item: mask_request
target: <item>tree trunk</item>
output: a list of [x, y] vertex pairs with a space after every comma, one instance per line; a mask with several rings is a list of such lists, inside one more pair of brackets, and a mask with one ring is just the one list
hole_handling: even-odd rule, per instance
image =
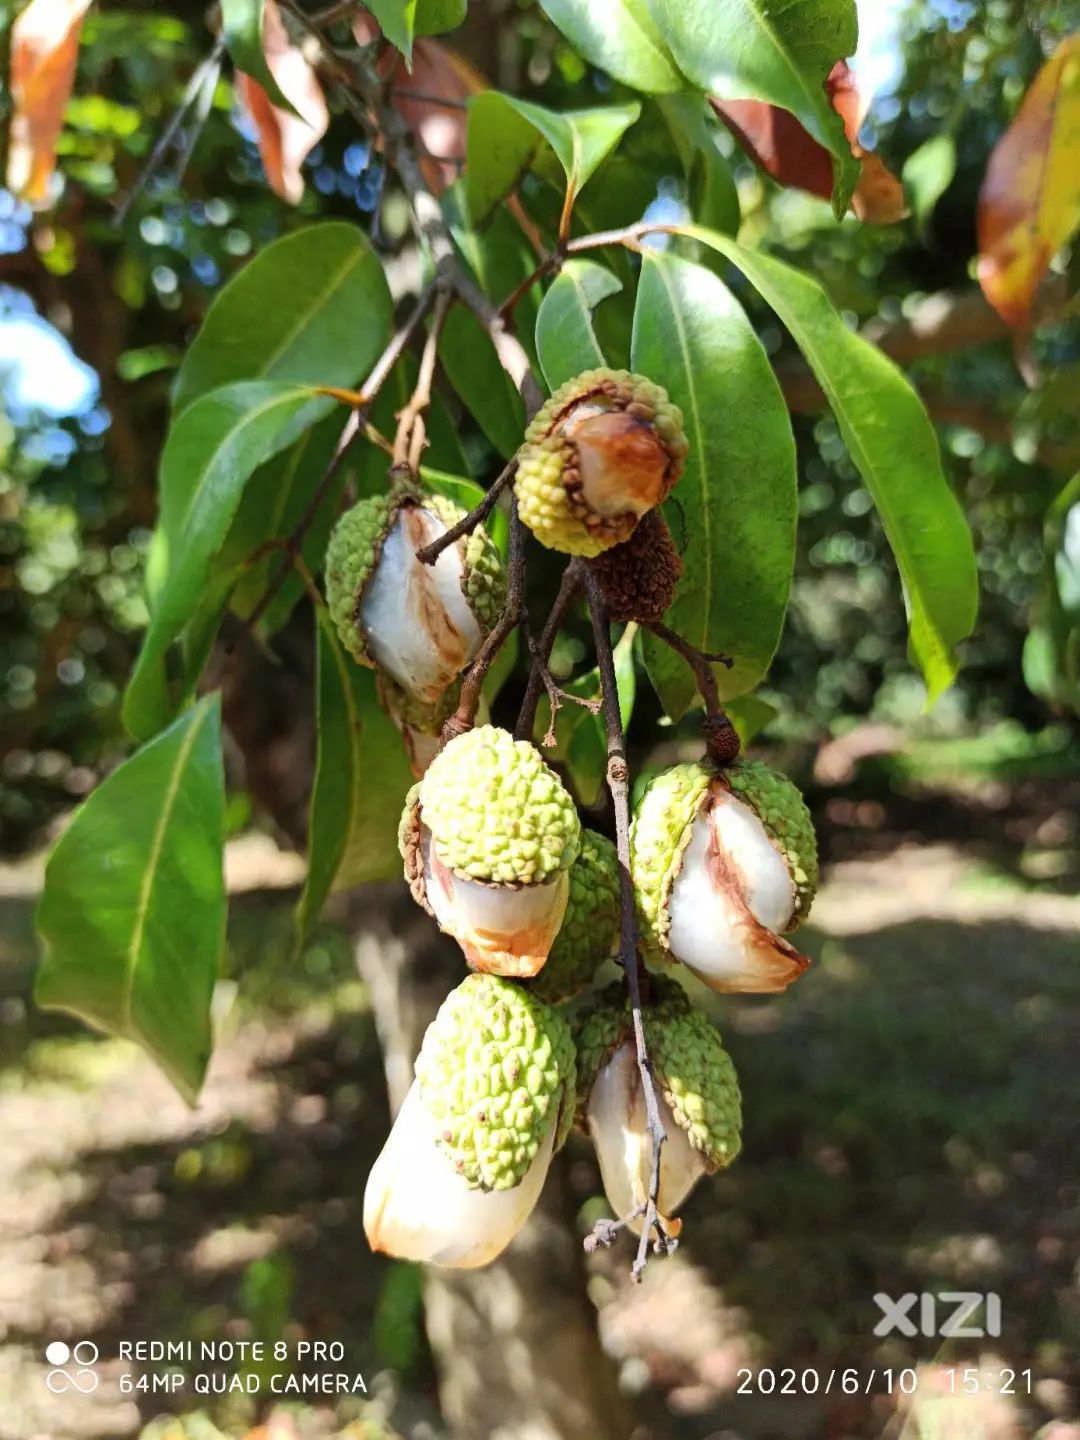
[[[437, 1367], [443, 1416], [461, 1440], [625, 1440], [632, 1427], [615, 1383], [613, 1367], [599, 1346], [593, 1310], [586, 1296], [582, 1255], [561, 1163], [556, 1160], [536, 1212], [503, 1255], [487, 1267], [467, 1272], [427, 1267], [425, 1285], [427, 1331]], [[405, 890], [397, 885], [365, 889], [354, 901], [351, 914], [358, 966], [368, 987], [382, 1045], [391, 1103], [396, 1112], [412, 1080], [413, 1063], [425, 1030], [440, 1003], [462, 973], [460, 953], [415, 906]]]

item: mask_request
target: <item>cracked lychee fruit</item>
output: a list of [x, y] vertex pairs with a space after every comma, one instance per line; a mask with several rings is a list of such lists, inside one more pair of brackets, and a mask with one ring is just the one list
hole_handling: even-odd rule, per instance
[[380, 704], [389, 715], [400, 733], [405, 751], [414, 779], [419, 780], [441, 749], [441, 728], [457, 707], [460, 696], [460, 685], [456, 680], [450, 684], [439, 699], [430, 703], [417, 700], [388, 676], [380, 672], [377, 677], [377, 688]]
[[570, 795], [534, 746], [488, 724], [451, 739], [430, 765], [419, 784], [409, 792], [399, 829], [399, 844], [405, 863], [405, 874], [416, 899], [461, 946], [470, 965], [480, 971], [519, 977], [533, 976], [544, 965], [565, 914], [570, 891], [570, 871], [580, 846], [580, 822]]
[[413, 699], [427, 705], [435, 704], [476, 653], [502, 608], [504, 585], [500, 554], [482, 527], [448, 547], [430, 567], [417, 558], [416, 551], [434, 542], [466, 512], [443, 496], [402, 490], [360, 501], [340, 517], [329, 543], [325, 566], [327, 599], [331, 617], [345, 648], [358, 662], [377, 668]]
[[[735, 1070], [714, 1026], [674, 982], [655, 976], [643, 1014], [646, 1044], [657, 1089], [660, 1118], [666, 1137], [661, 1154], [658, 1218], [667, 1236], [677, 1236], [682, 1223], [673, 1216], [699, 1179], [730, 1164], [740, 1151], [741, 1103]], [[607, 1197], [619, 1219], [631, 1219], [630, 1228], [640, 1234], [643, 1216], [634, 1214], [645, 1206], [653, 1170], [653, 1140], [649, 1133], [645, 1093], [637, 1060], [632, 1021], [624, 983], [618, 982], [604, 990], [579, 1020], [575, 1032], [578, 1055], [577, 1121], [593, 1140]]]
[[818, 874], [816, 840], [810, 816], [799, 791], [788, 779], [759, 762], [738, 761], [719, 770], [701, 763], [680, 764], [654, 778], [640, 800], [631, 830], [631, 863], [643, 950], [650, 962], [681, 961], [714, 990], [765, 993], [782, 991], [810, 962], [781, 936], [804, 920], [816, 890]]
[[663, 388], [638, 375], [604, 368], [586, 372], [560, 386], [531, 422], [519, 455], [515, 487], [520, 517], [543, 545], [570, 555], [594, 556], [628, 539], [642, 517], [666, 498], [681, 473], [687, 449], [680, 413]]
[[683, 567], [668, 525], [658, 509], [644, 515], [629, 538], [592, 559], [589, 563], [606, 599], [611, 619], [619, 623], [638, 622], [646, 625], [661, 621], [673, 601]]
[[532, 992], [550, 1003], [564, 1002], [580, 994], [591, 982], [602, 964], [616, 954], [619, 935], [619, 871], [615, 846], [606, 837], [583, 828], [579, 853], [570, 871], [568, 904], [564, 918], [547, 960], [531, 986]]
[[575, 1091], [575, 1052], [569, 1026], [559, 1012], [513, 982], [488, 975], [471, 975], [448, 996], [426, 1033], [412, 1085], [369, 1177], [364, 1198], [364, 1227], [371, 1249], [404, 1258], [466, 1269], [486, 1264], [505, 1248], [536, 1205], [552, 1156], [564, 1142], [572, 1121]]

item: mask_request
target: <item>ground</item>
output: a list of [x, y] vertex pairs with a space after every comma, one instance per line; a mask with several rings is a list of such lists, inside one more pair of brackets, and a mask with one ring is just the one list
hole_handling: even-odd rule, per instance
[[[1008, 1440], [1036, 1433], [1077, 1440], [1080, 1212], [1076, 1152], [1080, 908], [1074, 806], [1051, 786], [1028, 808], [984, 785], [964, 798], [962, 835], [930, 841], [911, 833], [904, 796], [887, 813], [856, 794], [831, 802], [828, 876], [803, 940], [816, 965], [786, 996], [713, 1005], [742, 1079], [745, 1152], [729, 1173], [700, 1185], [685, 1210], [685, 1242], [674, 1259], [653, 1262], [640, 1289], [629, 1285], [624, 1247], [596, 1257], [591, 1288], [606, 1345], [638, 1403], [643, 1435], [693, 1440], [826, 1440], [887, 1435], [912, 1440]], [[411, 1267], [369, 1257], [358, 1220], [365, 1173], [385, 1133], [384, 1094], [374, 1033], [345, 938], [330, 924], [297, 964], [288, 959], [295, 864], [255, 838], [231, 853], [231, 974], [218, 996], [220, 1041], [202, 1103], [191, 1113], [137, 1050], [32, 1009], [32, 914], [40, 867], [26, 863], [2, 876], [0, 960], [0, 1438], [68, 1440], [131, 1436], [166, 1411], [206, 1412], [182, 1433], [197, 1440], [268, 1419], [246, 1395], [205, 1395], [169, 1394], [121, 1395], [121, 1339], [339, 1339], [346, 1355], [332, 1370], [363, 1373], [369, 1396], [279, 1412], [260, 1440], [326, 1435], [438, 1437], [433, 1378], [420, 1327], [418, 1276]], [[1001, 1338], [977, 1342], [874, 1337], [876, 1294], [953, 1290], [1001, 1294]], [[44, 1351], [50, 1340], [88, 1337], [100, 1348], [102, 1385], [91, 1395], [48, 1392]], [[604, 1209], [589, 1149], [576, 1140], [569, 1157], [583, 1232]], [[847, 1366], [867, 1394], [802, 1395]], [[910, 1368], [920, 1400], [889, 1399], [884, 1371]], [[967, 1366], [983, 1393], [957, 1406]], [[999, 1395], [1002, 1367], [1017, 1371], [1014, 1395]], [[938, 815], [957, 809], [955, 795], [930, 806]], [[164, 1422], [150, 1434], [180, 1436]]]

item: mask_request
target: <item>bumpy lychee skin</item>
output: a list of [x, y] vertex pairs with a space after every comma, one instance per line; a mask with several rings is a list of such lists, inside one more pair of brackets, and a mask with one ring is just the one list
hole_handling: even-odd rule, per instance
[[442, 862], [457, 875], [488, 883], [526, 885], [542, 882], [572, 865], [580, 847], [581, 823], [569, 793], [532, 743], [515, 740], [507, 731], [486, 724], [453, 739], [442, 751], [421, 782], [419, 796], [424, 823], [430, 831]]
[[544, 965], [565, 914], [570, 890], [569, 873], [580, 847], [580, 822], [570, 796], [534, 747], [489, 724], [455, 737], [432, 761], [420, 783], [408, 795], [399, 830], [399, 844], [414, 897], [436, 918], [441, 928], [457, 939], [473, 968], [505, 976], [531, 977]]
[[603, 962], [615, 954], [618, 944], [619, 922], [619, 874], [615, 846], [605, 837], [585, 828], [582, 832], [580, 852], [571, 869], [568, 906], [560, 930], [546, 962], [532, 984], [533, 993], [550, 1003], [560, 1003], [573, 998], [585, 989]]
[[559, 1012], [516, 983], [490, 975], [472, 975], [450, 994], [427, 1031], [415, 1069], [422, 1103], [434, 1119], [440, 1148], [471, 1187], [492, 1190], [511, 1189], [521, 1181], [552, 1128], [559, 1148], [571, 1124], [575, 1086], [575, 1051], [568, 1023]]
[[[647, 1048], [660, 1093], [691, 1145], [705, 1157], [707, 1170], [714, 1171], [731, 1164], [741, 1149], [741, 1097], [735, 1069], [718, 1032], [705, 1013], [696, 1007], [679, 984], [662, 976], [652, 976], [650, 996], [643, 1012]], [[578, 1019], [572, 1032], [577, 1054], [576, 1117], [581, 1126], [595, 1079], [615, 1051], [633, 1038], [633, 1024], [625, 983], [619, 980], [604, 988]]]
[[662, 387], [638, 375], [604, 368], [585, 372], [559, 387], [529, 425], [519, 457], [515, 488], [521, 518], [545, 546], [572, 555], [595, 556], [629, 538], [642, 516], [666, 499], [681, 473], [687, 450], [681, 414]]
[[661, 512], [654, 510], [643, 516], [630, 537], [590, 561], [590, 567], [605, 594], [611, 619], [619, 623], [639, 622], [645, 625], [661, 621], [674, 600], [683, 567], [670, 530]]
[[389, 494], [361, 500], [340, 518], [330, 539], [326, 560], [326, 591], [330, 614], [345, 649], [360, 663], [380, 669], [412, 698], [424, 704], [435, 704], [458, 673], [471, 660], [500, 612], [505, 592], [500, 554], [482, 526], [444, 551], [432, 567], [417, 560], [415, 551], [436, 539], [465, 513], [446, 497], [400, 487]]
[[697, 763], [676, 766], [657, 777], [642, 795], [631, 831], [631, 859], [643, 950], [653, 964], [681, 960], [714, 989], [765, 993], [782, 990], [810, 963], [780, 936], [804, 919], [817, 884], [816, 843], [808, 812], [797, 789], [787, 779], [759, 763], [738, 761], [719, 770]]

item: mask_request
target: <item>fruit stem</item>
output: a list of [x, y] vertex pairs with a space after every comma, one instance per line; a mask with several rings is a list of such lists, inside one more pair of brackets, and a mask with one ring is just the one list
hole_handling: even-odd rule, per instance
[[498, 652], [525, 615], [525, 561], [524, 526], [518, 514], [516, 497], [512, 496], [510, 512], [510, 534], [507, 591], [504, 607], [473, 661], [463, 673], [459, 705], [444, 725], [441, 737], [443, 745], [473, 727], [485, 677]]
[[649, 1241], [655, 1228], [655, 1252], [664, 1254], [676, 1246], [660, 1225], [657, 1205], [660, 1183], [662, 1147], [666, 1139], [647, 1048], [642, 1009], [643, 979], [638, 955], [636, 918], [630, 864], [629, 829], [629, 773], [606, 599], [596, 578], [585, 568], [583, 576], [591, 618], [601, 686], [602, 706], [607, 742], [607, 782], [614, 810], [620, 889], [620, 959], [626, 980], [632, 1015], [637, 1062], [646, 1109], [647, 1129], [653, 1146], [651, 1175], [638, 1251], [632, 1267], [632, 1277], [639, 1281], [646, 1265]]
[[723, 654], [702, 652], [661, 621], [648, 624], [648, 629], [684, 659], [691, 669], [705, 706], [704, 728], [707, 755], [715, 764], [722, 766], [731, 763], [738, 756], [740, 749], [739, 737], [720, 701], [717, 681], [713, 665], [719, 663], [730, 669], [733, 663], [731, 657]]
[[473, 532], [492, 510], [500, 494], [511, 482], [516, 474], [517, 462], [516, 458], [508, 463], [500, 474], [491, 484], [481, 500], [469, 513], [440, 535], [436, 540], [416, 551], [417, 558], [426, 565], [432, 565], [444, 551], [462, 537]]
[[552, 705], [551, 724], [553, 728], [557, 704], [551, 694], [550, 675], [547, 666], [555, 640], [566, 613], [582, 586], [584, 565], [580, 558], [575, 558], [565, 567], [560, 588], [539, 639], [531, 645], [533, 662], [514, 733], [517, 739], [530, 739], [533, 732], [538, 704], [542, 691], [547, 688]]

